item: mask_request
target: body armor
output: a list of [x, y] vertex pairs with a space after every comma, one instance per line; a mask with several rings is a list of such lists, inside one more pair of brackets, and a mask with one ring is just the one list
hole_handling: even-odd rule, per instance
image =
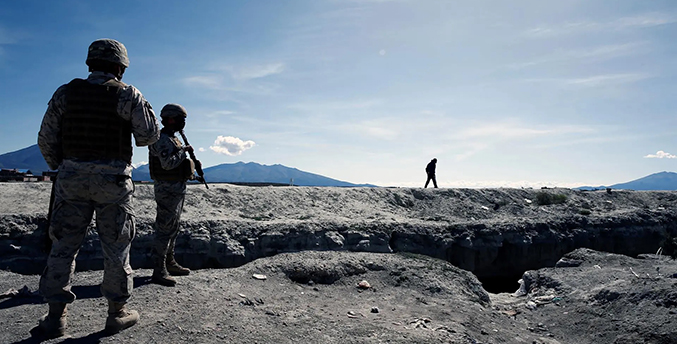
[[75, 79], [67, 85], [66, 100], [66, 109], [62, 121], [62, 134], [63, 156], [66, 159], [97, 160], [102, 159], [112, 159], [121, 160], [131, 164], [132, 152], [132, 139], [131, 122], [122, 119], [117, 112], [120, 92], [124, 84], [114, 79], [108, 81], [100, 85], [93, 84], [81, 79]]
[[[187, 157], [178, 167], [169, 170], [163, 169], [159, 157], [149, 153], [149, 167], [150, 175], [153, 180], [166, 181], [186, 181], [193, 178], [195, 167], [193, 161]], [[174, 144], [175, 148], [170, 154], [176, 154], [182, 146], [177, 137], [172, 137], [171, 140]]]

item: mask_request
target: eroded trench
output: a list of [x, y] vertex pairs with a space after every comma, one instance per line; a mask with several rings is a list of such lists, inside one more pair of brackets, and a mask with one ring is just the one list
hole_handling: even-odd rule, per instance
[[[563, 255], [578, 248], [585, 248], [635, 257], [643, 253], [655, 253], [657, 249], [677, 237], [677, 218], [664, 214], [659, 217], [642, 217], [623, 219], [614, 218], [578, 221], [570, 219], [551, 223], [509, 224], [456, 224], [443, 227], [424, 227], [404, 224], [342, 225], [301, 223], [285, 224], [236, 223], [225, 221], [199, 221], [182, 223], [182, 230], [176, 242], [176, 257], [182, 264], [193, 269], [238, 267], [259, 258], [272, 256], [279, 253], [309, 250], [336, 250], [383, 253], [395, 252], [421, 254], [441, 259], [476, 275], [488, 292], [515, 292], [519, 287], [518, 281], [525, 271], [554, 266]], [[0, 240], [0, 268], [23, 274], [40, 274], [45, 265], [46, 255], [44, 219], [27, 216], [2, 216], [2, 223], [9, 223], [17, 228], [36, 228], [27, 233], [9, 233]], [[140, 221], [137, 225], [137, 235], [132, 245], [131, 262], [133, 268], [151, 268], [152, 223]], [[77, 259], [77, 270], [99, 270], [104, 267], [96, 231], [90, 227], [91, 234], [86, 237]]]

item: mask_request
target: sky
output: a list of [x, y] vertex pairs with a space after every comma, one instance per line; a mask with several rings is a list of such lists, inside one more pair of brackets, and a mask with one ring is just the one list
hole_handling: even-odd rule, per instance
[[[520, 187], [606, 185], [630, 181], [656, 172], [677, 170], [677, 58], [677, 2], [670, 0], [641, 1], [613, 0], [504, 1], [382, 0], [126, 1], [24, 1], [0, 1], [0, 154], [34, 145], [47, 104], [56, 88], [74, 78], [87, 78], [85, 61], [88, 45], [98, 38], [113, 38], [126, 45], [131, 63], [122, 80], [139, 88], [158, 116], [165, 103], [180, 103], [189, 111], [185, 133], [204, 167], [240, 161], [282, 165], [344, 181], [385, 186], [419, 187], [426, 181], [425, 165], [436, 157], [439, 187]], [[148, 160], [147, 147], [135, 147], [133, 162], [138, 165]]]

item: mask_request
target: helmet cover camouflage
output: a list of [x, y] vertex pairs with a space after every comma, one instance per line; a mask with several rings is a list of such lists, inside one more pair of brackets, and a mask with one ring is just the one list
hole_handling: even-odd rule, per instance
[[170, 103], [171, 104], [166, 104], [162, 109], [160, 114], [161, 118], [170, 118], [182, 116], [183, 118], [187, 117], [187, 111], [182, 105]]
[[102, 39], [98, 39], [90, 44], [86, 61], [88, 63], [93, 60], [101, 60], [115, 63], [126, 68], [129, 66], [129, 61], [126, 47], [121, 43], [115, 40], [106, 38]]

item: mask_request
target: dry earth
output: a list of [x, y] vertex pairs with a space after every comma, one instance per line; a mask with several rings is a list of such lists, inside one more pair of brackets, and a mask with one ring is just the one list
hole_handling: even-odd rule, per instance
[[[564, 232], [558, 223], [599, 224], [611, 232], [640, 228], [650, 235], [673, 233], [677, 194], [670, 192], [584, 192], [560, 189], [547, 191], [567, 197], [565, 203], [540, 206], [533, 204], [540, 190], [500, 189], [475, 190], [449, 189], [257, 188], [214, 185], [208, 190], [191, 185], [182, 224], [185, 241], [183, 257], [191, 257], [192, 232], [211, 224], [231, 232], [247, 232], [250, 241], [274, 232], [290, 235], [279, 228], [328, 228], [342, 236], [346, 245], [314, 252], [308, 248], [279, 247], [225, 269], [201, 269], [179, 279], [179, 284], [172, 289], [148, 283], [151, 271], [137, 265], [134, 294], [130, 304], [142, 314], [140, 324], [110, 338], [101, 333], [105, 318], [105, 302], [98, 289], [102, 271], [78, 271], [73, 286], [78, 298], [69, 309], [69, 335], [46, 343], [290, 343], [300, 341], [327, 343], [677, 343], [677, 262], [665, 256], [646, 254], [633, 257], [584, 249], [572, 250], [557, 263], [525, 272], [520, 293], [487, 293], [474, 275], [440, 259], [405, 252], [393, 237], [438, 231], [446, 233], [446, 242], [462, 241], [469, 234], [481, 239], [484, 231], [523, 226], [529, 231]], [[45, 216], [49, 192], [49, 184], [0, 184], [0, 259], [20, 271], [21, 256], [41, 254], [24, 237], [30, 236]], [[47, 308], [35, 291], [39, 276], [0, 270], [0, 292], [11, 291], [0, 300], [0, 343], [38, 343], [28, 332]], [[151, 186], [139, 185], [135, 196], [142, 244], [154, 215]], [[353, 252], [376, 248], [370, 236], [350, 247], [349, 233], [376, 232], [383, 227], [390, 238], [384, 247], [401, 253]], [[647, 242], [644, 253], [655, 252], [659, 237]], [[643, 248], [639, 245], [624, 244], [610, 249]], [[366, 289], [356, 287], [363, 279], [372, 286]], [[254, 274], [266, 275], [265, 281], [253, 278]], [[492, 252], [481, 248], [475, 257]], [[525, 250], [539, 243], [532, 241], [525, 244]], [[452, 235], [458, 226], [463, 230], [457, 237]], [[220, 233], [203, 228], [213, 237]]]

